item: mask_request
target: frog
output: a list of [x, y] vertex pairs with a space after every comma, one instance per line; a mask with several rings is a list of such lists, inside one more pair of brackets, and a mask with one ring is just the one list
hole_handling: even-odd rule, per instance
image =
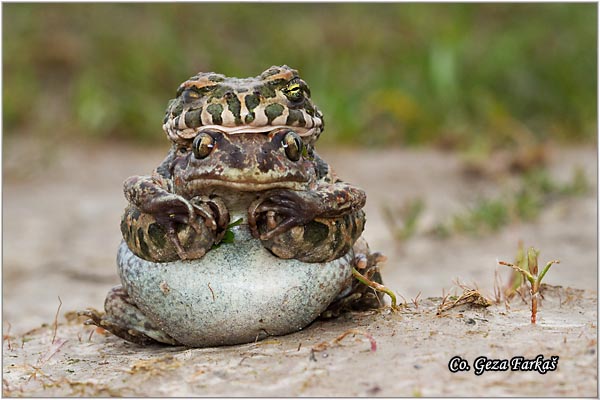
[[[80, 313], [90, 318], [86, 323], [99, 326], [128, 341], [144, 345], [158, 343], [199, 347], [249, 341], [257, 333], [251, 322], [240, 323], [239, 332], [221, 336], [216, 340], [207, 337], [206, 321], [187, 323], [191, 310], [199, 314], [212, 313], [214, 319], [231, 320], [229, 303], [216, 312], [202, 308], [210, 297], [197, 298], [196, 288], [190, 289], [184, 285], [200, 276], [211, 276], [209, 286], [213, 303], [217, 297], [211, 284], [219, 286], [220, 274], [238, 286], [256, 276], [268, 283], [267, 289], [281, 284], [281, 293], [299, 288], [312, 302], [305, 316], [301, 305], [287, 312], [300, 314], [282, 325], [274, 322], [267, 328], [261, 327], [255, 338], [301, 329], [318, 316], [333, 317], [347, 309], [372, 309], [382, 306], [381, 295], [352, 278], [352, 269], [359, 269], [368, 278], [381, 283], [380, 265], [386, 258], [379, 253], [371, 253], [362, 235], [366, 219], [364, 211], [367, 196], [363, 190], [340, 179], [315, 149], [315, 143], [324, 129], [323, 114], [312, 101], [309, 87], [296, 70], [284, 65], [270, 67], [255, 78], [231, 78], [215, 73], [199, 73], [182, 83], [167, 108], [162, 127], [171, 144], [167, 156], [149, 176], [131, 176], [124, 181], [124, 195], [128, 202], [120, 223], [123, 240], [118, 250], [117, 265], [122, 284], [110, 290], [106, 298], [104, 314], [91, 309]], [[179, 315], [165, 307], [161, 297], [184, 291], [195, 299]], [[156, 271], [162, 271], [150, 285], [157, 294], [142, 294], [149, 292], [139, 284]], [[278, 270], [262, 276], [267, 266], [277, 265]], [[257, 261], [247, 262], [247, 253], [258, 254]], [[177, 291], [171, 287], [174, 281], [184, 281]], [[185, 272], [186, 279], [167, 280]], [[233, 314], [249, 315], [254, 312], [236, 310]], [[285, 297], [275, 301], [281, 304], [289, 300]], [[183, 319], [187, 324], [173, 329]], [[183, 296], [178, 302], [183, 303], [189, 297]], [[294, 277], [303, 274], [300, 282]]]

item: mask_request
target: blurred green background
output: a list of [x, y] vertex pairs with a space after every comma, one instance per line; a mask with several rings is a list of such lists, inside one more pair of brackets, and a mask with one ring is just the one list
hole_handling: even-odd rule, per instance
[[72, 138], [111, 139], [157, 143], [166, 140], [160, 129], [165, 108], [180, 82], [200, 71], [213, 71], [237, 77], [255, 76], [271, 65], [287, 64], [299, 70], [312, 89], [314, 99], [324, 113], [327, 126], [320, 142], [353, 145], [432, 145], [463, 150], [478, 146], [490, 149], [522, 143], [547, 141], [595, 143], [597, 99], [597, 4], [579, 4], [248, 4], [3, 4], [3, 123], [5, 136], [36, 135], [55, 142]]

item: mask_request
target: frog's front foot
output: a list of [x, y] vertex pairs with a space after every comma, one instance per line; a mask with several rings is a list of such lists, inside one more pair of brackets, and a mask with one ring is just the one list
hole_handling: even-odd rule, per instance
[[122, 286], [119, 285], [113, 288], [108, 294], [105, 301], [105, 313], [103, 314], [91, 309], [79, 312], [78, 315], [85, 316], [91, 318], [84, 324], [98, 326], [128, 341], [142, 345], [156, 344], [158, 342], [174, 345], [178, 345], [179, 343], [156, 327], [138, 308], [132, 301]]
[[311, 192], [299, 192], [288, 190], [277, 190], [268, 192], [250, 204], [248, 215], [248, 221], [249, 227], [254, 237], [259, 238], [264, 241], [274, 238], [276, 236], [286, 232], [296, 226], [303, 225], [315, 219], [319, 214], [322, 211], [317, 196], [311, 196]]
[[130, 205], [126, 210], [121, 223], [121, 229], [124, 239], [132, 251], [138, 256], [148, 261], [163, 262], [201, 258], [212, 246], [221, 240], [226, 230], [229, 219], [229, 212], [223, 201], [219, 198], [210, 198], [206, 196], [197, 196], [189, 200], [177, 195], [164, 196], [160, 201], [154, 202], [142, 212], [134, 205]]
[[278, 190], [265, 194], [250, 204], [248, 212], [248, 224], [253, 236], [261, 240], [262, 244], [274, 254], [279, 257], [286, 259], [294, 258], [306, 262], [327, 262], [338, 258], [348, 253], [363, 231], [365, 218], [364, 212], [360, 209], [354, 211], [350, 210], [338, 216], [322, 217], [324, 213], [323, 204], [319, 199], [318, 195], [312, 192], [297, 192], [286, 190]]

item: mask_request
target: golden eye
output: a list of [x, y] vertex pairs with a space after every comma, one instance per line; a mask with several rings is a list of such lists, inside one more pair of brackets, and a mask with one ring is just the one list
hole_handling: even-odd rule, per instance
[[300, 84], [296, 82], [292, 82], [283, 90], [285, 95], [290, 101], [297, 102], [301, 100], [303, 100], [303, 92], [302, 88]]
[[206, 133], [201, 133], [194, 139], [192, 147], [194, 155], [196, 159], [203, 159], [207, 157], [212, 151], [214, 147], [214, 142], [215, 142], [214, 138], [210, 135]]
[[282, 143], [287, 157], [292, 161], [297, 161], [299, 160], [303, 150], [303, 143], [299, 136], [295, 133], [290, 131], [284, 136]]

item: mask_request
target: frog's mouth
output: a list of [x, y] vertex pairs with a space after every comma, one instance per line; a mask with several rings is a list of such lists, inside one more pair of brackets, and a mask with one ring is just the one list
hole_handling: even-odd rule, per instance
[[280, 180], [274, 181], [244, 180], [223, 179], [199, 178], [186, 182], [185, 187], [185, 191], [189, 193], [198, 193], [217, 188], [226, 189], [230, 189], [247, 192], [258, 192], [276, 189], [301, 190], [307, 190], [309, 186], [309, 182], [305, 180]]
[[283, 125], [269, 125], [258, 127], [249, 125], [235, 126], [231, 127], [227, 126], [215, 125], [210, 125], [206, 126], [202, 126], [202, 130], [207, 129], [215, 129], [230, 134], [258, 133], [268, 133], [279, 129], [286, 128], [292, 130], [296, 133], [301, 137], [310, 136], [315, 132], [316, 128], [309, 128], [302, 127]]
[[246, 125], [234, 126], [212, 125], [207, 125], [192, 129], [190, 128], [182, 129], [177, 129], [169, 126], [165, 126], [165, 129], [170, 139], [176, 142], [182, 139], [186, 140], [193, 139], [201, 131], [207, 129], [214, 129], [229, 134], [251, 134], [255, 133], [266, 134], [279, 129], [286, 128], [292, 130], [302, 138], [311, 137], [321, 130], [321, 126], [315, 126], [311, 128], [287, 125], [270, 125], [258, 126]]

